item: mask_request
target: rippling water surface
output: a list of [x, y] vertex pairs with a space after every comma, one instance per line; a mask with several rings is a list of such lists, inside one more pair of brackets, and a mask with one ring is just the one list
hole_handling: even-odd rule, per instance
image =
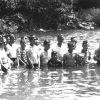
[[[63, 70], [65, 69], [60, 69], [53, 71], [39, 71], [41, 70], [36, 71], [30, 70], [32, 71], [26, 70], [28, 69], [21, 68], [13, 70], [8, 74], [4, 75], [0, 75], [0, 100], [95, 100], [93, 99], [99, 100], [100, 98], [100, 70], [99, 65], [97, 68], [93, 62], [88, 64], [83, 68], [75, 69], [71, 69]], [[98, 41], [99, 41], [98, 37], [99, 35], [100, 37], [99, 32], [96, 31], [96, 34], [94, 31], [89, 33], [88, 32], [82, 33], [82, 32], [80, 33], [76, 32], [76, 34], [73, 35], [76, 36], [78, 41], [81, 41], [77, 43], [79, 44], [79, 46], [82, 41], [82, 40], [87, 39], [89, 40], [90, 48], [90, 49], [93, 54], [94, 50], [98, 47]], [[42, 39], [47, 37], [48, 38], [52, 39], [55, 42], [56, 37], [53, 37], [48, 35], [44, 37], [41, 37]], [[65, 38], [65, 43], [66, 43], [71, 35], [64, 34]], [[80, 34], [77, 36], [77, 33]]]

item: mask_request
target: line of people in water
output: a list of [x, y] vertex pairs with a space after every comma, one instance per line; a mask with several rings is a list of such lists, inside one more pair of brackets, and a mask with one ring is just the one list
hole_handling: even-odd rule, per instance
[[[0, 70], [4, 72], [6, 72], [14, 68], [18, 68], [22, 66], [26, 67], [25, 68], [37, 70], [38, 69], [44, 70], [47, 69], [54, 69], [65, 68], [63, 69], [69, 68], [80, 67], [84, 67], [87, 62], [91, 59], [91, 54], [88, 48], [89, 45], [87, 40], [84, 40], [82, 43], [82, 49], [80, 53], [77, 53], [76, 49], [77, 47], [77, 39], [76, 41], [75, 37], [71, 37], [70, 41], [66, 45], [63, 43], [64, 39], [63, 35], [61, 34], [57, 36], [57, 43], [51, 45], [50, 40], [46, 39], [44, 40], [42, 45], [39, 44], [41, 44], [36, 36], [32, 35], [28, 36], [24, 36], [20, 38], [20, 45], [16, 44], [15, 40], [16, 40], [14, 35], [12, 34], [10, 35], [0, 36]], [[94, 57], [93, 57], [96, 62], [97, 60], [97, 64], [100, 65], [100, 48], [98, 48], [95, 52]]]

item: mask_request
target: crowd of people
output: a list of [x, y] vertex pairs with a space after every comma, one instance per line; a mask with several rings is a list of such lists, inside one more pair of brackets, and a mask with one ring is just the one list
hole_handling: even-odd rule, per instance
[[[14, 34], [9, 34], [11, 35], [1, 35], [0, 38], [0, 70], [6, 73], [10, 70], [14, 68], [18, 68], [23, 67], [31, 70], [32, 69], [36, 70], [38, 69], [42, 70], [49, 69], [57, 69], [62, 68], [64, 69], [77, 67], [84, 67], [91, 58], [91, 53], [88, 48], [89, 45], [87, 40], [84, 40], [82, 43], [82, 50], [78, 54], [76, 49], [77, 47], [77, 39], [76, 41], [75, 37], [71, 37], [69, 41], [65, 47], [64, 42], [63, 44], [64, 38], [62, 34], [59, 34], [57, 37], [57, 43], [51, 45], [50, 40], [46, 39], [44, 40], [42, 45], [41, 46], [39, 40], [35, 35], [25, 36], [21, 37], [20, 40], [20, 45], [16, 44], [15, 39], [16, 41]], [[97, 63], [99, 66], [100, 64], [100, 48], [98, 48], [95, 52], [93, 59], [98, 62]]]

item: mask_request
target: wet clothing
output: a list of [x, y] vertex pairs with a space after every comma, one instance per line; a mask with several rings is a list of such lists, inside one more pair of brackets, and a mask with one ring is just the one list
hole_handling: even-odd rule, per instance
[[36, 65], [37, 68], [37, 64], [39, 68], [40, 64], [40, 52], [38, 46], [34, 45], [33, 48], [31, 45], [28, 51], [28, 57], [31, 63], [34, 67], [36, 69], [34, 65]]
[[17, 57], [23, 61], [23, 62], [27, 64], [28, 63], [27, 58], [27, 50], [22, 50], [21, 46], [19, 49], [18, 47], [17, 53]]
[[47, 67], [47, 64], [51, 57], [51, 54], [52, 50], [50, 48], [48, 51], [42, 50], [40, 56], [40, 68], [43, 69], [45, 68], [43, 67]]
[[77, 55], [74, 53], [72, 53], [72, 54], [68, 52], [69, 53], [66, 53], [63, 57], [63, 68], [71, 67], [75, 67], [77, 64], [76, 63]]
[[18, 48], [17, 52], [17, 56], [19, 61], [19, 65], [23, 66], [23, 65], [27, 67], [25, 68], [32, 69], [33, 67], [33, 66], [28, 58], [28, 50], [24, 49], [26, 50], [22, 50], [21, 46], [20, 48]]
[[7, 54], [9, 57], [10, 58], [17, 58], [17, 53], [18, 45], [14, 43], [13, 42], [12, 46], [9, 44], [7, 44], [6, 48]]
[[48, 69], [57, 69], [62, 68], [62, 62], [61, 61], [57, 59], [58, 60], [55, 60], [51, 58], [48, 62], [47, 65], [48, 65]]

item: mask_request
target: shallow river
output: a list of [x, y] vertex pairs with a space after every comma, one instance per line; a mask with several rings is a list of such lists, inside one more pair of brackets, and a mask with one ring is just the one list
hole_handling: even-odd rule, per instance
[[[94, 63], [94, 61], [90, 60], [92, 61], [83, 68], [75, 70], [73, 69], [66, 70], [60, 69], [53, 71], [39, 71], [41, 70], [35, 71], [31, 70], [31, 71], [21, 68], [13, 70], [8, 74], [4, 75], [0, 75], [0, 100], [95, 100], [93, 99], [99, 100], [100, 98], [100, 67], [96, 67]], [[95, 49], [98, 47], [99, 39], [99, 31], [75, 31], [73, 35], [77, 37], [78, 45], [78, 47], [76, 48], [80, 49], [80, 46], [82, 42], [82, 40], [87, 39], [88, 39], [89, 43], [89, 48], [93, 55]], [[51, 35], [47, 34], [44, 36], [43, 37], [41, 33], [40, 35], [41, 39], [48, 38], [52, 40], [52, 42], [53, 44], [56, 40], [56, 36]], [[69, 34], [65, 33], [63, 34], [65, 39], [64, 43], [66, 43], [72, 35], [67, 35]]]

